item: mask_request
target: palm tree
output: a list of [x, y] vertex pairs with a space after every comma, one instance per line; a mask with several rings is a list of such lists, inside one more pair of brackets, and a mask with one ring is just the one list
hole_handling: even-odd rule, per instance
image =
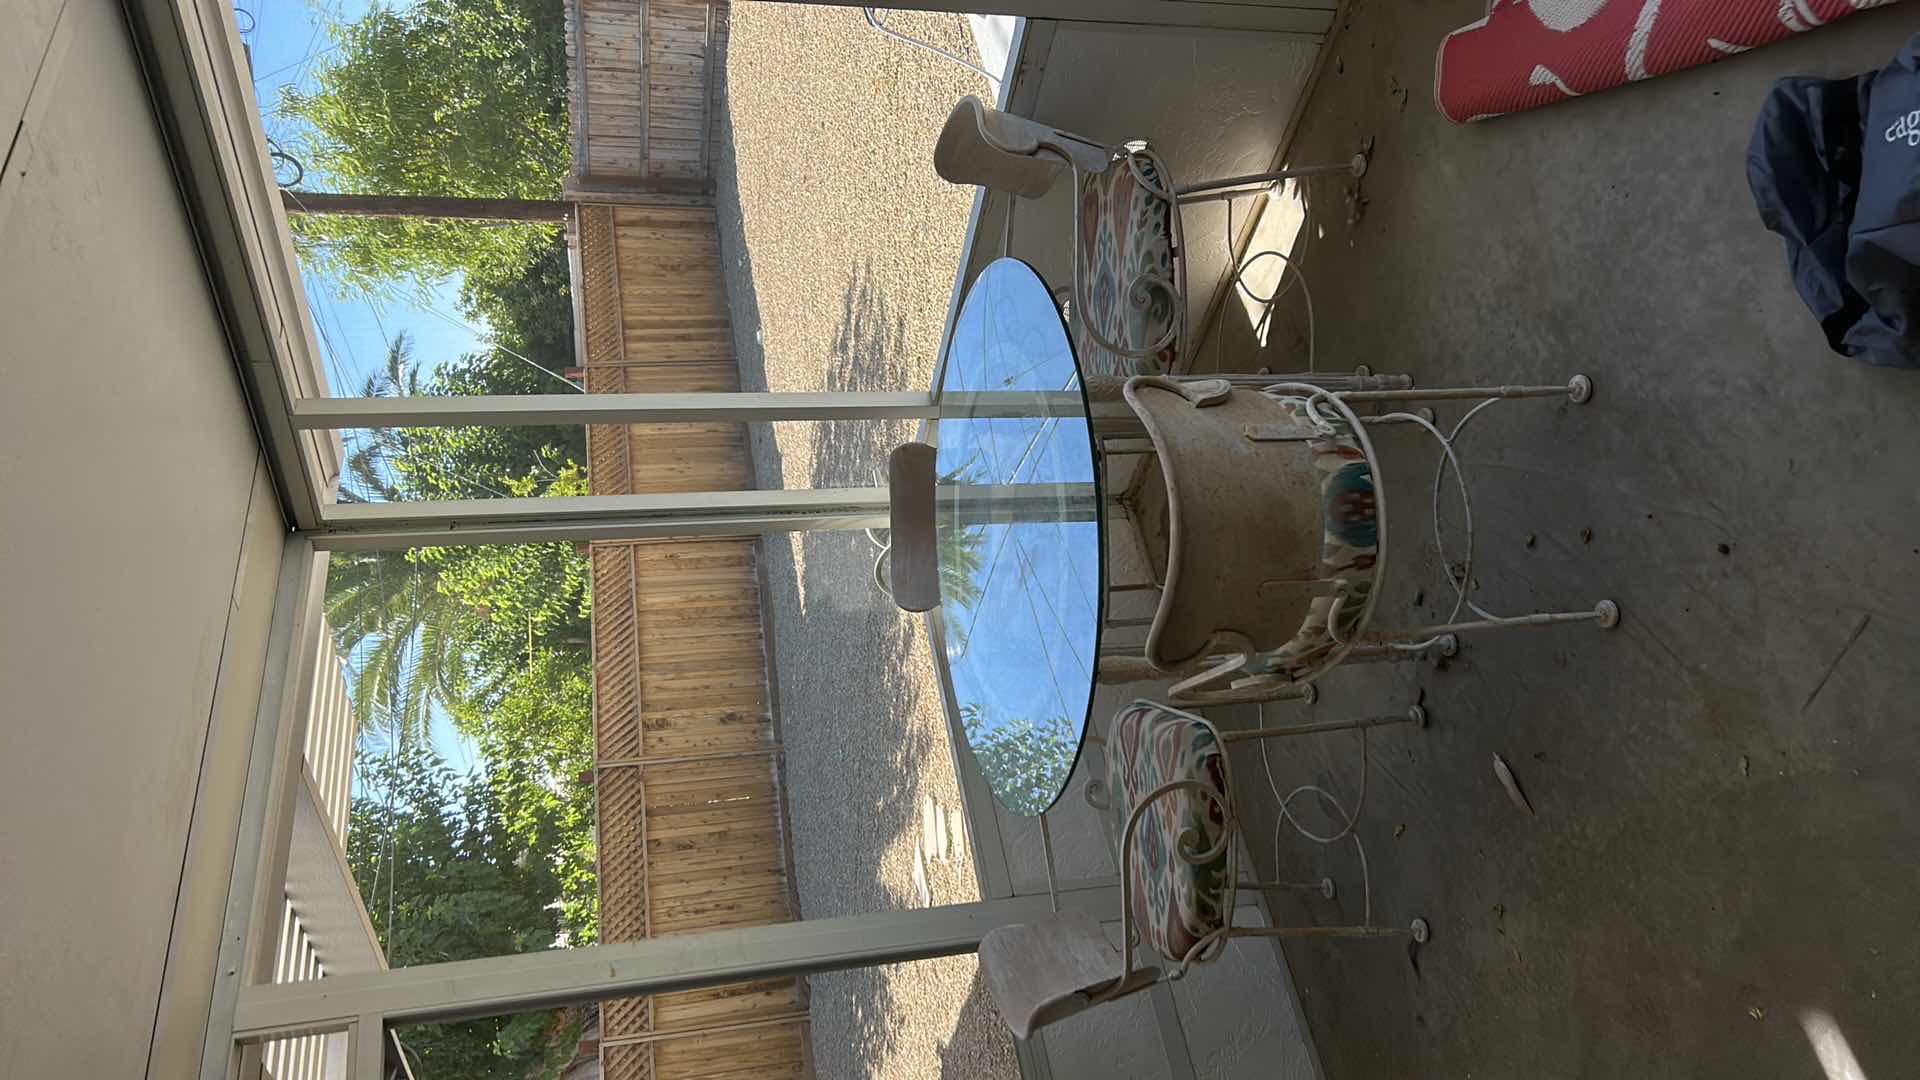
[[438, 574], [432, 565], [409, 561], [404, 550], [336, 553], [329, 568], [326, 608], [338, 647], [350, 662], [355, 720], [364, 731], [380, 719], [402, 737], [426, 733], [434, 706], [445, 707], [458, 700], [463, 670], [461, 621], [468, 613], [438, 587]]
[[[457, 699], [463, 675], [461, 621], [468, 613], [439, 587], [437, 566], [410, 559], [404, 549], [337, 553], [330, 562], [325, 610], [340, 650], [350, 661], [355, 719], [362, 730], [370, 730], [377, 718], [400, 739], [425, 735], [434, 705], [447, 706]], [[345, 463], [349, 481], [340, 492], [344, 501], [398, 502], [404, 497], [391, 474], [391, 464], [405, 456], [409, 435], [404, 430], [374, 429], [357, 437]], [[422, 392], [418, 368], [410, 359], [410, 344], [404, 332], [390, 342], [385, 370], [366, 378], [361, 396], [411, 396]]]
[[[938, 530], [937, 547], [942, 597], [970, 610], [980, 599], [982, 585], [980, 573], [984, 565], [985, 529], [979, 526], [966, 527], [950, 526]], [[970, 460], [941, 474], [936, 482], [941, 486], [975, 484], [982, 483], [980, 470]]]
[[939, 530], [937, 549], [942, 597], [969, 610], [978, 602], [981, 594], [980, 573], [984, 564], [985, 529], [976, 527], [946, 527]]

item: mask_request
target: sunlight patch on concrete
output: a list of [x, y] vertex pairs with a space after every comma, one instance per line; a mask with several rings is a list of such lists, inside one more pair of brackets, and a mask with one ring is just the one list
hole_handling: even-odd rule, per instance
[[1804, 1031], [1827, 1080], [1866, 1080], [1866, 1075], [1854, 1055], [1849, 1044], [1834, 1018], [1824, 1010], [1809, 1008], [1800, 1012], [1800, 1020]]

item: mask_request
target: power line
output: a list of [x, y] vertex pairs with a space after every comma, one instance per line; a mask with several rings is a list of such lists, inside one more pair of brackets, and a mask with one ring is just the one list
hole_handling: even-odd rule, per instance
[[1073, 711], [1068, 708], [1064, 694], [1054, 667], [1052, 652], [1047, 646], [1047, 635], [1038, 617], [1038, 612], [1033, 600], [1034, 589], [1022, 590], [1034, 624], [1046, 671], [1064, 716], [1071, 717]]
[[1030, 604], [1032, 593], [1038, 592], [1060, 632], [1069, 652], [1083, 670], [1092, 671], [1085, 659], [1080, 656], [1073, 642], [1073, 635], [1065, 625], [1040, 577], [1035, 570], [1031, 558], [1016, 535], [1013, 540], [1016, 555], [1024, 570], [1024, 576], [1031, 586], [1028, 590]]
[[586, 392], [584, 388], [567, 377], [544, 366], [503, 344], [491, 330], [483, 331], [472, 325], [444, 314], [434, 306], [426, 305], [420, 309], [449, 324], [476, 334], [486, 343], [524, 362], [530, 366], [565, 383], [572, 390], [582, 393]]
[[[308, 52], [299, 60], [291, 62], [265, 74], [256, 77], [253, 81], [256, 86], [267, 80], [296, 68], [303, 68], [314, 60], [326, 55], [340, 48], [342, 44], [337, 42], [316, 52], [311, 49], [323, 27], [317, 24], [308, 45]], [[296, 78], [290, 81], [292, 85], [298, 85], [305, 76], [304, 69]]]

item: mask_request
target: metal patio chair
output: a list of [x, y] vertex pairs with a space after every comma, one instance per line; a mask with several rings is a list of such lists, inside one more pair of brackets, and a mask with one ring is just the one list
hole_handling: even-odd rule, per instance
[[[991, 108], [970, 95], [959, 101], [940, 133], [934, 153], [936, 172], [953, 184], [974, 184], [1029, 200], [1046, 194], [1065, 172], [1074, 180], [1073, 263], [1070, 310], [1077, 355], [1084, 371], [1126, 375], [1176, 371], [1188, 348], [1185, 246], [1178, 207], [1191, 202], [1229, 197], [1286, 179], [1335, 174], [1360, 176], [1367, 166], [1364, 153], [1343, 164], [1308, 166], [1176, 186], [1165, 163], [1144, 140], [1111, 146]], [[1242, 269], [1266, 252], [1242, 261]]]
[[[1471, 419], [1498, 399], [1562, 397], [1579, 404], [1589, 399], [1592, 383], [1582, 375], [1561, 386], [1336, 391], [1299, 382], [1279, 382], [1256, 391], [1220, 381], [1138, 376], [1126, 382], [1123, 394], [1150, 436], [1149, 466], [1138, 470], [1120, 502], [1142, 539], [1159, 593], [1144, 645], [1130, 657], [1125, 646], [1104, 645], [1099, 675], [1106, 682], [1175, 677], [1169, 700], [1180, 706], [1313, 698], [1315, 680], [1342, 663], [1410, 659], [1434, 650], [1450, 655], [1464, 631], [1588, 621], [1610, 629], [1620, 617], [1617, 605], [1605, 599], [1589, 610], [1503, 617], [1484, 610], [1469, 597], [1475, 557], [1470, 495], [1452, 444]], [[1448, 562], [1439, 527], [1439, 499], [1447, 468], [1454, 470], [1465, 514], [1466, 546], [1463, 563], [1448, 570], [1456, 601], [1446, 624], [1395, 630], [1375, 630], [1373, 620], [1386, 560], [1388, 488], [1367, 429], [1389, 423], [1415, 423], [1435, 437], [1443, 452], [1433, 485], [1434, 536], [1443, 565]], [[1404, 412], [1362, 417], [1352, 407], [1357, 402], [1481, 399], [1445, 434], [1426, 415]]]
[[[1371, 891], [1366, 892], [1366, 914], [1358, 925], [1263, 927], [1233, 925], [1239, 889], [1308, 888], [1332, 898], [1332, 880], [1304, 883], [1241, 881], [1242, 846], [1227, 745], [1233, 742], [1404, 723], [1424, 725], [1426, 715], [1418, 704], [1399, 717], [1270, 726], [1222, 733], [1206, 718], [1148, 701], [1137, 701], [1117, 714], [1103, 743], [1106, 779], [1087, 782], [1087, 801], [1105, 814], [1117, 851], [1122, 899], [1120, 945], [1114, 946], [1087, 912], [1069, 910], [1030, 922], [996, 928], [983, 936], [979, 954], [983, 979], [1006, 1024], [1022, 1040], [1049, 1023], [1152, 986], [1162, 979], [1181, 979], [1192, 964], [1216, 959], [1233, 936], [1428, 939], [1427, 924], [1418, 918], [1405, 928], [1371, 925]], [[1166, 961], [1166, 968], [1139, 964], [1139, 947], [1144, 943]]]

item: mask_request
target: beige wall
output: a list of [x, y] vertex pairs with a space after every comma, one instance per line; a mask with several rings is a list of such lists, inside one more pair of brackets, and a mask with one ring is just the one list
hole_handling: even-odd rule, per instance
[[[176, 921], [194, 801], [205, 763], [211, 791], [243, 760], [255, 704], [283, 532], [119, 9], [109, 0], [67, 0], [59, 34], [68, 37], [62, 63], [42, 65], [59, 2], [33, 2], [25, 36], [0, 49], [0, 126], [11, 133], [24, 113], [30, 124], [0, 187], [0, 559], [5, 586], [0, 614], [0, 1077], [143, 1076], [156, 1040], [175, 1063], [197, 1057], [199, 1037], [223, 887], [202, 887]], [[204, 828], [192, 843], [210, 859], [231, 858], [232, 832]], [[163, 985], [168, 987], [170, 1022], [155, 1032]]]

